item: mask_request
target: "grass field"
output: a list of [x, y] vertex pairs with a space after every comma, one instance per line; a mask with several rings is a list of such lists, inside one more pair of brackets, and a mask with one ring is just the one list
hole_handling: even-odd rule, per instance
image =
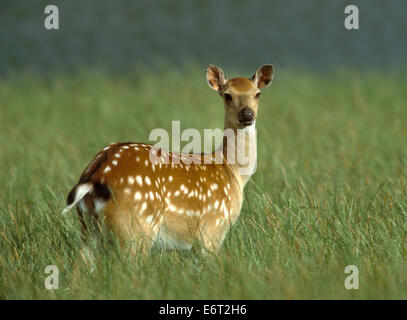
[[[191, 66], [182, 73], [166, 70], [154, 74], [138, 68], [132, 76], [111, 75], [101, 71], [89, 71], [44, 78], [31, 74], [0, 78], [0, 299], [7, 299], [112, 299], [326, 299], [407, 298], [407, 124], [407, 71], [359, 73], [346, 71], [317, 74], [307, 71], [278, 70], [273, 85], [262, 94], [258, 120], [258, 170], [246, 187], [246, 198], [240, 218], [228, 235], [218, 256], [206, 257], [194, 250], [189, 252], [153, 250], [147, 258], [132, 260], [115, 246], [105, 246], [97, 258], [97, 269], [91, 274], [83, 265], [74, 273], [74, 267], [80, 245], [78, 219], [74, 211], [67, 217], [60, 215], [67, 194], [84, 168], [101, 147], [113, 141], [147, 141], [151, 130], [158, 127], [171, 129], [171, 120], [180, 120], [182, 128], [215, 128], [224, 126], [222, 101], [206, 84], [203, 70]], [[52, 264], [58, 266], [60, 273], [59, 290], [44, 289], [45, 267]], [[356, 265], [359, 270], [359, 290], [345, 290], [346, 265]]]

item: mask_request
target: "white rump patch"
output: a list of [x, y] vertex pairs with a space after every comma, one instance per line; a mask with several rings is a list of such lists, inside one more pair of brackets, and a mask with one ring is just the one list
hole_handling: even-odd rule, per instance
[[103, 213], [102, 212], [106, 204], [106, 202], [101, 200], [95, 199], [94, 202], [94, 209], [97, 214]]
[[63, 209], [62, 214], [65, 214], [73, 207], [88, 193], [92, 191], [93, 191], [93, 184], [91, 183], [86, 183], [81, 185], [80, 185], [76, 188], [75, 193], [74, 200], [70, 205], [66, 206], [64, 210]]

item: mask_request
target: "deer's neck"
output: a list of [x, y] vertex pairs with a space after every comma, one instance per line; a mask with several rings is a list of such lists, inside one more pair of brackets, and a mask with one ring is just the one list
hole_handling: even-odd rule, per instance
[[224, 159], [226, 159], [228, 165], [233, 171], [239, 182], [242, 189], [246, 184], [254, 173], [256, 169], [257, 157], [257, 149], [256, 134], [255, 121], [253, 124], [242, 129], [237, 129], [226, 121], [225, 122], [225, 134], [223, 138], [222, 150]]

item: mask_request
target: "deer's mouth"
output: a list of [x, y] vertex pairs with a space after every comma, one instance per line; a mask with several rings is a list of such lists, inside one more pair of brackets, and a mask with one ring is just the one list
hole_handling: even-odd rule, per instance
[[243, 120], [239, 120], [240, 124], [242, 124], [244, 126], [249, 126], [253, 124], [255, 120], [254, 119], [250, 120], [246, 120], [242, 119]]

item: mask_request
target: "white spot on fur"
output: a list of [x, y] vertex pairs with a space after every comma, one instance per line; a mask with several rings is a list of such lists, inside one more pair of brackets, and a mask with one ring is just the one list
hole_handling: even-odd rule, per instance
[[146, 218], [146, 222], [150, 224], [151, 223], [153, 219], [153, 215], [150, 215]]
[[82, 213], [88, 213], [88, 206], [87, 208], [86, 204], [84, 200], [81, 200], [77, 205]]
[[136, 175], [136, 180], [139, 186], [142, 186], [143, 184], [143, 183], [142, 179], [140, 175], [138, 175], [137, 177]]
[[174, 212], [177, 212], [178, 211], [176, 206], [172, 205], [173, 204], [168, 204], [168, 209]]
[[145, 210], [147, 208], [147, 204], [148, 203], [144, 202], [141, 207], [139, 213], [139, 215], [143, 215], [142, 214]]

